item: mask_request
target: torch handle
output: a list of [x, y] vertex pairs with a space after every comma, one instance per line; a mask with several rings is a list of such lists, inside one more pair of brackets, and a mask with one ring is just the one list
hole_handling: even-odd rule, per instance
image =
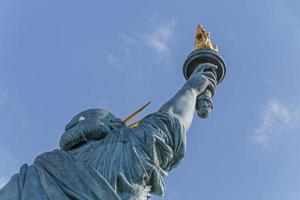
[[200, 118], [207, 118], [209, 115], [212, 109], [212, 92], [207, 88], [202, 94], [197, 97], [196, 104], [196, 109], [197, 113]]
[[[212, 90], [214, 89], [209, 87], [205, 89], [205, 90], [202, 94], [198, 96], [196, 102], [196, 106], [195, 108], [197, 113], [200, 118], [207, 118], [209, 115], [212, 109], [212, 99], [213, 93]], [[216, 72], [214, 70], [210, 69], [204, 69], [204, 71], [210, 71], [214, 73], [216, 76]], [[201, 67], [203, 70], [204, 66], [204, 65], [199, 65], [197, 69], [201, 70]]]

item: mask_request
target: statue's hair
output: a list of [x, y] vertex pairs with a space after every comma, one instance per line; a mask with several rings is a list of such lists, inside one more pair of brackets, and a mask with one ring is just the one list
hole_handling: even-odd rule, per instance
[[88, 122], [83, 122], [83, 124], [80, 124], [73, 127], [65, 131], [60, 139], [60, 143], [59, 144], [61, 149], [66, 151], [67, 150], [73, 149], [80, 146], [84, 144], [90, 140], [98, 140], [103, 138], [110, 132], [109, 128], [99, 121], [90, 121]]
[[60, 139], [59, 145], [61, 149], [66, 151], [73, 149], [82, 145], [86, 143], [90, 140], [99, 140], [105, 137], [110, 131], [109, 125], [103, 123], [108, 123], [104, 121], [121, 121], [110, 113], [104, 110], [100, 109], [89, 109], [78, 114], [65, 126], [65, 131]]

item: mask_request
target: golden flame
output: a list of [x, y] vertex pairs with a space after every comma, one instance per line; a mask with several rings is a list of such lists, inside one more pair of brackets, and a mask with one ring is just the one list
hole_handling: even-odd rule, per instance
[[215, 51], [218, 52], [218, 48], [217, 45], [213, 44], [212, 43], [210, 39], [210, 32], [207, 32], [204, 28], [203, 26], [198, 24], [196, 31], [195, 42], [194, 49], [200, 49], [207, 48]]

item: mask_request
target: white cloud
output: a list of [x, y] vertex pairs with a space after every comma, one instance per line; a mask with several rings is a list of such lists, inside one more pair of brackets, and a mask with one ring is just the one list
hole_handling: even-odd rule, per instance
[[291, 131], [298, 123], [300, 114], [299, 110], [294, 108], [292, 109], [286, 105], [282, 103], [277, 100], [272, 99], [268, 101], [261, 114], [260, 124], [259, 124], [257, 130], [256, 128], [250, 140], [257, 144], [258, 144], [264, 148], [269, 149], [273, 144], [280, 143], [284, 142]]
[[[134, 77], [140, 80], [145, 80], [145, 74], [151, 75], [154, 71], [163, 66], [165, 67], [169, 67], [173, 66], [172, 51], [174, 44], [172, 42], [174, 38], [175, 30], [175, 20], [163, 20], [160, 18], [155, 16], [151, 18], [146, 20], [142, 20], [139, 26], [134, 27], [133, 29], [127, 32], [122, 32], [119, 36], [119, 41], [117, 41], [116, 46], [113, 51], [106, 55], [106, 61], [108, 65], [118, 72], [121, 72], [123, 70], [129, 71]], [[142, 83], [138, 85], [139, 89], [144, 89], [145, 85]]]
[[170, 52], [170, 48], [169, 46], [171, 41], [172, 41], [175, 31], [175, 22], [176, 21], [172, 20], [166, 22], [162, 22], [162, 21], [156, 18], [151, 20], [147, 23], [145, 23], [146, 25], [138, 29], [143, 31], [134, 32], [131, 36], [127, 35], [122, 35], [121, 38], [123, 41], [131, 45], [143, 45], [151, 49], [156, 52], [159, 56], [163, 56], [165, 54]]
[[110, 54], [108, 55], [107, 55], [106, 59], [108, 63], [112, 66], [117, 70], [121, 70], [121, 67], [119, 59], [115, 55], [111, 54]]
[[140, 36], [144, 41], [144, 42], [147, 46], [151, 48], [155, 51], [160, 55], [167, 53], [170, 51], [168, 45], [170, 44], [169, 43], [173, 37], [175, 30], [175, 22], [173, 21], [169, 21], [171, 22], [163, 23], [161, 24], [157, 27], [151, 32]]

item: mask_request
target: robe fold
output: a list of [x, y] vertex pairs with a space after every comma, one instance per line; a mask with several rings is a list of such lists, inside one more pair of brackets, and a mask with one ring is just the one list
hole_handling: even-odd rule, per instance
[[90, 140], [83, 145], [69, 151], [56, 150], [39, 155], [31, 166], [25, 165], [22, 166], [19, 173], [13, 176], [9, 182], [0, 190], [0, 200], [106, 200], [143, 200], [150, 199], [150, 194], [163, 195], [165, 191], [165, 186], [163, 178], [168, 172], [176, 166], [183, 157], [185, 153], [185, 131], [179, 120], [167, 113], [163, 112], [156, 112], [144, 118], [137, 127], [133, 128], [124, 127], [116, 129], [108, 134], [103, 138], [99, 140]]

